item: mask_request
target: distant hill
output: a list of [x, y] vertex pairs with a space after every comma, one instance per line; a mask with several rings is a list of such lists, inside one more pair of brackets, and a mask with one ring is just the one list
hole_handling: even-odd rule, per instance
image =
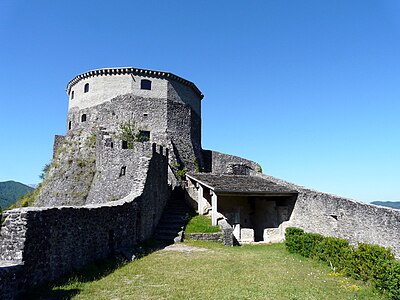
[[400, 209], [400, 201], [395, 202], [389, 201], [374, 201], [372, 202], [371, 203], [371, 204], [383, 206], [397, 209]]
[[25, 195], [32, 191], [34, 189], [33, 188], [21, 183], [13, 181], [8, 181], [4, 182], [0, 182], [0, 208], [6, 208], [10, 206], [11, 204], [16, 202], [20, 197]]

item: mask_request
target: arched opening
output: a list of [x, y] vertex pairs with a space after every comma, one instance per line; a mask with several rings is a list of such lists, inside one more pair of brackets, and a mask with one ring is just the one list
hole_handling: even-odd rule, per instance
[[84, 86], [84, 93], [90, 92], [89, 91], [89, 83], [86, 83]]
[[151, 86], [152, 82], [150, 80], [144, 79], [142, 80], [141, 81], [141, 89], [146, 90], [151, 90]]
[[81, 118], [81, 122], [86, 122], [87, 118], [87, 115], [86, 114], [82, 114]]

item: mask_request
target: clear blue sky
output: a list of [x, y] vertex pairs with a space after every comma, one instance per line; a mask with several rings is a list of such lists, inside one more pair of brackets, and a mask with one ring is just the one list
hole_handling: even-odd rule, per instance
[[351, 0], [177, 1], [41, 1], [0, 0], [0, 143], [0, 181], [13, 180], [29, 183], [38, 183], [41, 167], [51, 159], [54, 134], [64, 134], [66, 130], [67, 99], [65, 88], [68, 81], [78, 74], [96, 68], [120, 66], [129, 66], [168, 71], [193, 81], [205, 95], [203, 102], [203, 148], [239, 155], [259, 162], [266, 173], [308, 187], [364, 201], [381, 200], [400, 200], [400, 0]]

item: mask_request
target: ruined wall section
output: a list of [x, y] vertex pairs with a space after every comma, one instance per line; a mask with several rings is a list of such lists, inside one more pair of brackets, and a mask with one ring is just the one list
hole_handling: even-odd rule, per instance
[[194, 124], [199, 125], [200, 121], [194, 111], [187, 105], [172, 101], [168, 101], [168, 125], [169, 147], [171, 150], [171, 164], [175, 169], [178, 163], [180, 168], [184, 168], [187, 170], [194, 171], [202, 166], [201, 145], [198, 140], [199, 136], [199, 132], [193, 133], [194, 129], [192, 129]]
[[337, 237], [345, 239], [354, 244], [359, 242], [379, 245], [385, 247], [391, 247], [394, 251], [397, 257], [400, 257], [400, 211], [394, 209], [367, 204], [350, 199], [316, 191], [292, 184], [288, 182], [263, 174], [257, 174], [257, 176], [261, 176], [278, 184], [286, 186], [299, 192], [290, 220], [285, 223], [285, 227], [292, 226], [301, 228], [308, 232], [318, 233], [327, 236]]
[[[18, 286], [19, 292], [35, 285], [53, 280], [64, 274], [78, 269], [89, 263], [116, 253], [132, 254], [132, 249], [138, 242], [150, 237], [153, 233], [169, 195], [167, 180], [167, 156], [154, 145], [147, 144], [144, 148], [142, 157], [146, 157], [140, 167], [145, 171], [137, 185], [141, 187], [123, 199], [103, 204], [94, 204], [82, 206], [60, 207], [49, 208], [43, 207], [34, 207], [15, 209], [4, 213], [5, 221], [0, 230], [0, 256], [1, 260], [12, 257], [20, 262], [20, 272], [12, 276], [8, 276], [14, 267], [5, 265], [0, 262], [0, 275], [10, 282], [2, 282], [5, 291], [10, 291], [9, 286]], [[15, 240], [22, 241], [17, 246]], [[150, 157], [146, 155], [152, 153]]]
[[182, 167], [189, 171], [198, 171], [203, 169], [204, 167], [201, 151], [201, 101], [202, 97], [194, 91], [191, 87], [175, 81], [168, 81], [168, 134], [170, 137], [170, 148], [173, 152], [175, 161], [171, 161], [172, 164], [178, 163]]
[[[259, 164], [253, 161], [245, 159], [241, 157], [236, 156], [209, 150], [203, 150], [202, 152], [205, 165], [205, 172], [227, 174], [248, 175], [251, 173], [261, 173], [261, 168]], [[243, 172], [248, 174], [236, 174]]]
[[142, 167], [146, 164], [149, 157], [153, 155], [153, 150], [150, 146], [150, 142], [140, 143], [134, 143], [132, 149], [123, 149], [118, 145], [111, 148], [107, 140], [101, 138], [101, 133], [99, 135], [96, 154], [96, 173], [86, 202], [89, 204], [98, 203], [103, 203], [111, 201], [115, 201], [125, 197], [130, 193], [142, 190], [144, 182], [142, 180], [146, 175], [147, 169]]
[[39, 207], [48, 206], [73, 205], [84, 205], [90, 190], [96, 169], [96, 128], [92, 130], [77, 130], [73, 132], [69, 132], [64, 139], [62, 144], [58, 146], [55, 156], [51, 162], [51, 166], [40, 186], [37, 199], [35, 200], [34, 205]]
[[55, 135], [54, 139], [53, 150], [53, 159], [55, 158], [58, 150], [63, 144], [65, 139], [65, 136], [61, 135]]

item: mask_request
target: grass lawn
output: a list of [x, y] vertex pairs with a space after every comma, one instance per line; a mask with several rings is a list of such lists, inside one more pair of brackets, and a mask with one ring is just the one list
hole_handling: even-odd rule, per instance
[[331, 272], [330, 268], [318, 262], [288, 253], [285, 249], [283, 244], [263, 245], [251, 245], [236, 247], [227, 247], [213, 242], [191, 241], [186, 241], [173, 250], [159, 250], [133, 262], [122, 266], [101, 279], [90, 281], [86, 278], [75, 277], [66, 283], [52, 287], [52, 290], [42, 291], [42, 296], [66, 297], [66, 299], [244, 299], [330, 299], [385, 299], [365, 283], [343, 277]]
[[219, 226], [212, 226], [211, 218], [201, 215], [196, 215], [191, 218], [186, 226], [185, 231], [185, 233], [210, 233], [221, 232], [221, 230]]

